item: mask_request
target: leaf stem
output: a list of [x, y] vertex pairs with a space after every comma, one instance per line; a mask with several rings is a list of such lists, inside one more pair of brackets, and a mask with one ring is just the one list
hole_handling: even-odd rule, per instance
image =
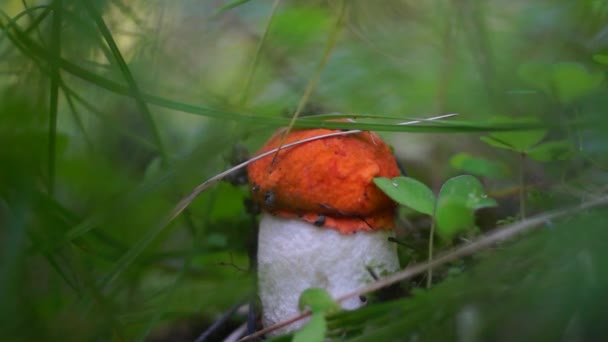
[[[436, 220], [436, 213], [437, 203], [435, 203], [435, 207], [434, 205], [432, 220], [429, 234], [428, 255], [428, 263], [431, 264], [433, 259], [434, 234], [435, 230]], [[428, 268], [427, 273], [427, 280], [426, 285], [427, 289], [431, 287], [432, 286], [433, 270], [432, 266]]]
[[526, 197], [525, 188], [526, 184], [525, 183], [525, 165], [526, 153], [520, 153], [519, 184], [519, 196], [520, 212], [520, 216], [522, 220], [526, 218], [526, 210], [525, 195]]
[[49, 194], [53, 197], [55, 185], [56, 151], [56, 137], [58, 109], [59, 87], [60, 68], [59, 63], [61, 52], [61, 34], [62, 8], [62, 0], [55, 0], [52, 4], [53, 10], [51, 38], [50, 78], [50, 107], [49, 118], [48, 141], [48, 175], [49, 179], [48, 188]]

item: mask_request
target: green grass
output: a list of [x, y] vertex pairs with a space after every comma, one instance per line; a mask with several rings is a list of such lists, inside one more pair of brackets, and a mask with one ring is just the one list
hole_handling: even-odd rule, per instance
[[[459, 152], [470, 156], [466, 171], [475, 175], [500, 206], [477, 211], [475, 224], [448, 239], [431, 239], [428, 219], [406, 208], [400, 209], [398, 240], [402, 264], [419, 263], [465, 243], [510, 222], [564, 208], [605, 196], [608, 144], [608, 129], [605, 51], [597, 39], [608, 23], [608, 5], [592, 1], [448, 1], [367, 3], [362, 1], [272, 2], [238, 1], [209, 2], [181, 1], [165, 3], [116, 0], [53, 0], [44, 5], [31, 1], [7, 0], [0, 2], [0, 298], [0, 331], [9, 341], [49, 340], [153, 340], [167, 334], [180, 340], [178, 327], [188, 321], [185, 340], [193, 340], [223, 312], [253, 295], [254, 285], [248, 258], [257, 217], [247, 211], [248, 187], [215, 181], [220, 173], [243, 161], [243, 148], [250, 157], [277, 127], [375, 130], [389, 141], [408, 174], [436, 192], [445, 181], [465, 172], [449, 162]], [[491, 339], [528, 339], [591, 338], [596, 334], [605, 274], [602, 223], [604, 208], [575, 212], [547, 224], [547, 228], [434, 269], [432, 287], [422, 291], [427, 280], [423, 274], [399, 283], [407, 295], [357, 311], [328, 316], [328, 337], [366, 340], [416, 335], [427, 341], [469, 335]], [[520, 151], [514, 147], [541, 128], [547, 135]], [[400, 123], [456, 112], [456, 116], [407, 126]], [[496, 178], [483, 166], [505, 164], [506, 171]], [[247, 318], [237, 313], [225, 328], [232, 331]], [[544, 319], [539, 315], [544, 309], [555, 313]], [[583, 311], [577, 301], [592, 308]]]

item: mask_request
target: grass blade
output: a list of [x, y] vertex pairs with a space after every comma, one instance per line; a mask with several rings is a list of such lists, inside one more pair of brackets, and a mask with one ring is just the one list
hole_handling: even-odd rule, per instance
[[139, 109], [148, 125], [151, 132], [160, 156], [165, 164], [169, 162], [159, 134], [147, 104], [141, 91], [114, 39], [113, 38], [111, 33], [100, 13], [97, 11], [92, 2], [87, 0], [83, 2], [84, 7], [96, 23], [97, 26], [109, 47], [118, 65], [123, 76], [127, 83], [129, 92], [134, 99]]
[[61, 34], [62, 12], [62, 0], [56, 0], [52, 3], [53, 11], [51, 37], [51, 42], [50, 47], [51, 51], [50, 68], [50, 107], [49, 120], [48, 143], [48, 189], [51, 196], [54, 194], [55, 182], [56, 148], [56, 135], [58, 108], [59, 86], [60, 68], [59, 63], [61, 52]]

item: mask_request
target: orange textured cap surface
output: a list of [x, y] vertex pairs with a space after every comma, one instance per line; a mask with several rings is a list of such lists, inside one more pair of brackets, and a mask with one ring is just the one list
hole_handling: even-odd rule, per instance
[[[395, 177], [399, 175], [399, 170], [391, 150], [377, 135], [371, 132], [324, 138], [287, 148], [280, 151], [273, 163], [274, 154], [251, 163], [248, 167], [249, 180], [253, 197], [265, 210], [276, 215], [300, 218], [315, 225], [333, 228], [343, 233], [392, 228], [395, 203], [382, 192], [373, 182], [374, 177]], [[295, 130], [288, 134], [283, 144], [339, 131], [324, 129]], [[285, 129], [276, 133], [261, 149], [258, 154], [277, 148]]]

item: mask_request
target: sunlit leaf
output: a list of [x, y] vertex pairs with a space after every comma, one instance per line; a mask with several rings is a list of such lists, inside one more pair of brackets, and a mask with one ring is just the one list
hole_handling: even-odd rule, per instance
[[374, 179], [375, 184], [389, 196], [398, 203], [425, 214], [432, 215], [435, 201], [435, 197], [431, 189], [421, 182], [409, 177], [398, 177], [390, 179], [382, 177], [379, 177]]

